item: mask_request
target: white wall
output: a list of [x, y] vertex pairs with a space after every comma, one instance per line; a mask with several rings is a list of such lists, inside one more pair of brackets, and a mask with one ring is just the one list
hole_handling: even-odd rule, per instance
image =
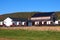
[[21, 22], [22, 24], [20, 25], [25, 25], [25, 22]]
[[43, 25], [45, 21], [42, 21], [42, 23]]
[[50, 19], [49, 15], [48, 17], [32, 17], [31, 20], [41, 20]]
[[59, 21], [55, 21], [55, 24], [59, 24]]
[[35, 25], [39, 25], [39, 21], [35, 21]]
[[8, 17], [8, 19], [7, 17], [4, 21], [4, 24], [7, 26], [11, 26], [13, 24], [12, 19]]
[[3, 21], [2, 22], [1, 20], [0, 25], [3, 25]]
[[17, 25], [21, 25], [19, 23], [21, 22], [17, 22]]
[[45, 23], [50, 24], [51, 24], [51, 21], [48, 21]]

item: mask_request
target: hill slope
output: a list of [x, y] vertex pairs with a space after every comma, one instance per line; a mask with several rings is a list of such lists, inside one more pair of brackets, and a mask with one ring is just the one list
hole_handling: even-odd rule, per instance
[[[25, 19], [32, 18], [30, 17], [36, 13], [39, 13], [37, 12], [15, 12], [17, 13], [12, 13], [0, 15], [0, 20], [3, 20], [7, 17], [11, 17], [22, 18], [27, 18]], [[55, 12], [57, 16], [57, 19], [60, 19], [60, 12]]]
[[4, 20], [6, 17], [10, 17], [21, 18], [27, 18], [25, 19], [29, 18], [34, 14], [36, 13], [34, 12], [15, 12], [17, 13], [12, 13], [1, 15], [0, 16], [0, 20]]

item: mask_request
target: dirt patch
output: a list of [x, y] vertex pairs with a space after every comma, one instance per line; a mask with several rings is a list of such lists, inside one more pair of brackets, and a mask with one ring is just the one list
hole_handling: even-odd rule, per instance
[[7, 27], [9, 28], [5, 27], [0, 27], [0, 29], [5, 29], [14, 30], [18, 30], [22, 29], [27, 30], [36, 30], [47, 31], [51, 30], [54, 31], [60, 31], [60, 26], [32, 26], [30, 27]]

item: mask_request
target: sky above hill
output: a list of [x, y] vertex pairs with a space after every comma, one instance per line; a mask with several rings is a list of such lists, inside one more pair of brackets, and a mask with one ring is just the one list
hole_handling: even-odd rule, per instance
[[0, 0], [0, 14], [10, 13], [17, 12], [47, 12], [56, 11], [60, 11], [60, 0]]

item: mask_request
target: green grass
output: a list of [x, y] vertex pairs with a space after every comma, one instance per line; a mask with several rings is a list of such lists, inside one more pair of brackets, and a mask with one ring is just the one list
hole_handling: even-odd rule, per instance
[[0, 38], [12, 38], [18, 40], [60, 40], [60, 32], [54, 31], [34, 31], [22, 30], [0, 30]]

